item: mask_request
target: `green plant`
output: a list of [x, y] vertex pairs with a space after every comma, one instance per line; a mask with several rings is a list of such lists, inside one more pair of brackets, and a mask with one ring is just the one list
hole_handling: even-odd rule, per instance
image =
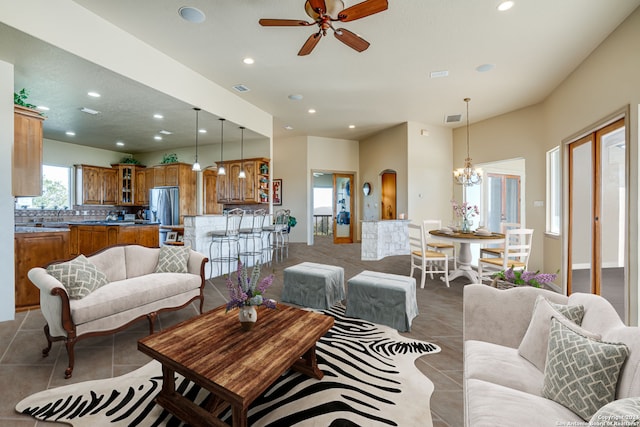
[[125, 164], [131, 164], [138, 165], [142, 163], [136, 159], [132, 157], [125, 157], [121, 159], [120, 163]]
[[14, 92], [14, 104], [17, 105], [32, 109], [36, 108], [36, 105], [31, 104], [27, 102], [26, 101], [29, 95], [29, 92], [24, 88], [17, 93]]
[[162, 164], [178, 163], [178, 158], [176, 154], [174, 153], [169, 153], [164, 155], [162, 160], [161, 163]]
[[289, 216], [288, 225], [290, 227], [295, 227], [297, 223], [297, 219], [295, 217], [291, 216]]

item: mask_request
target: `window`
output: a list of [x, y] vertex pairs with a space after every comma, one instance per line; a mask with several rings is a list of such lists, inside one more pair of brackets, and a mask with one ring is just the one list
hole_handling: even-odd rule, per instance
[[16, 204], [18, 208], [27, 209], [31, 208], [50, 209], [61, 209], [70, 207], [70, 182], [71, 168], [65, 167], [43, 165], [43, 172], [42, 195], [37, 197], [21, 197], [17, 198]]
[[560, 149], [559, 146], [547, 151], [546, 166], [547, 171], [546, 208], [546, 233], [560, 236], [560, 211], [561, 203], [560, 196], [561, 188]]

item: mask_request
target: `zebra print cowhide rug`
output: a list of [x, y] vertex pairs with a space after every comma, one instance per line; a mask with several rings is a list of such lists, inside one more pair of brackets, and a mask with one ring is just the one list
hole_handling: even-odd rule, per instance
[[[334, 326], [317, 343], [318, 365], [325, 375], [322, 380], [313, 379], [293, 371], [287, 371], [251, 405], [248, 414], [250, 426], [332, 426], [336, 427], [369, 426], [431, 426], [430, 398], [434, 388], [433, 383], [416, 368], [414, 362], [421, 355], [440, 352], [440, 348], [432, 343], [403, 338], [392, 328], [344, 316], [344, 307], [335, 306], [324, 313], [335, 317]], [[16, 405], [17, 411], [45, 421], [67, 423], [75, 427], [104, 426], [181, 426], [181, 422], [153, 402], [162, 385], [161, 365], [155, 360], [137, 370], [119, 377], [85, 382], [43, 391], [26, 398]], [[186, 397], [199, 404], [206, 398], [207, 392], [177, 374], [176, 389]], [[223, 417], [230, 423], [230, 413]]]

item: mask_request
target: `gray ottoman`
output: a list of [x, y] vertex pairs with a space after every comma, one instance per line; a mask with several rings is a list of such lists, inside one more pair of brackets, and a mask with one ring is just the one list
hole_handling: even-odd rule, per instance
[[416, 299], [416, 280], [412, 277], [368, 271], [364, 271], [348, 280], [347, 285], [346, 316], [354, 317], [389, 326], [400, 331], [410, 331], [412, 320], [419, 314]]
[[282, 295], [282, 301], [296, 304], [301, 306], [319, 309], [328, 309], [335, 304], [342, 301], [345, 297], [344, 282], [344, 269], [341, 267], [308, 262], [304, 262], [284, 269], [284, 279]]

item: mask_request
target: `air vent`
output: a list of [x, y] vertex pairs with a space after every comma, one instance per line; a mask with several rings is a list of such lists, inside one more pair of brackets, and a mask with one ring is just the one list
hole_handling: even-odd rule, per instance
[[234, 85], [233, 88], [235, 90], [242, 93], [243, 92], [247, 92], [251, 90], [246, 86], [242, 84], [236, 84], [238, 85]]
[[445, 121], [444, 119], [445, 124], [461, 122], [462, 116], [461, 112], [460, 114], [449, 115], [445, 116]]

